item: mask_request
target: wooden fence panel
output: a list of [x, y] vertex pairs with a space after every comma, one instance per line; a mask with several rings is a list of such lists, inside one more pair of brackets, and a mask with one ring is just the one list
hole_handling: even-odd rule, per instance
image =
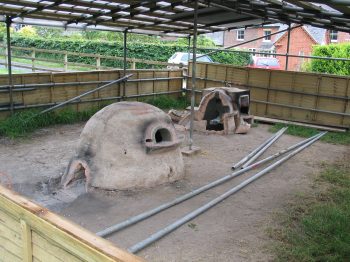
[[114, 246], [111, 242], [107, 241], [59, 216], [19, 195], [1, 186], [0, 187], [0, 261], [25, 261], [29, 262], [34, 261], [52, 261], [56, 262], [67, 261], [128, 261], [132, 262], [143, 261], [142, 259]]
[[[92, 83], [81, 85], [77, 84], [78, 82], [99, 81], [109, 81], [119, 79], [123, 74], [122, 70], [108, 70], [104, 71], [78, 72], [48, 73], [13, 74], [14, 84], [33, 84], [56, 83], [72, 83], [68, 85], [44, 86], [31, 87], [32, 90], [25, 90], [18, 92], [13, 92], [13, 99], [16, 106], [27, 106], [44, 105], [48, 106], [65, 101], [78, 95], [103, 85], [105, 83]], [[108, 103], [119, 101], [118, 97], [122, 96], [122, 91], [125, 84], [125, 93], [126, 97], [131, 96], [128, 100], [138, 100], [137, 95], [170, 92], [179, 92], [170, 95], [175, 98], [179, 97], [182, 87], [182, 70], [163, 70], [128, 70], [127, 73], [132, 73], [133, 75], [130, 80], [146, 79], [146, 81], [131, 81], [111, 86], [82, 98], [81, 102], [72, 104], [68, 106], [78, 111], [82, 111]], [[0, 118], [3, 118], [9, 114], [9, 92], [4, 88], [0, 88]], [[8, 84], [8, 79], [7, 75], [0, 75], [0, 85], [4, 86]], [[156, 78], [166, 78], [158, 80]], [[94, 101], [99, 99], [103, 99], [100, 101]]]
[[[197, 81], [196, 90], [201, 90], [208, 87], [218, 87], [228, 85], [232, 85], [251, 90], [251, 112], [253, 115], [317, 124], [350, 128], [350, 96], [349, 77], [332, 75], [287, 71], [257, 69], [227, 65], [217, 64], [197, 63]], [[196, 93], [196, 102], [199, 103], [201, 98], [201, 93]], [[191, 77], [189, 77], [187, 87], [191, 88]], [[189, 73], [191, 74], [192, 65], [190, 63]]]

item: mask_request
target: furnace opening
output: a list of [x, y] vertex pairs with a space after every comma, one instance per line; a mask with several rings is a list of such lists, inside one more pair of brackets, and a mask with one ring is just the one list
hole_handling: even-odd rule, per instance
[[167, 142], [171, 141], [171, 134], [169, 130], [165, 128], [161, 128], [157, 130], [155, 134], [155, 139], [156, 143]]

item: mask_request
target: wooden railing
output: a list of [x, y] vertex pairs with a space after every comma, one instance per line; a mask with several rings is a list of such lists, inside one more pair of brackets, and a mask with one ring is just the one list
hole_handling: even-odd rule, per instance
[[28, 262], [37, 261], [90, 261], [113, 262], [117, 261], [122, 262], [140, 262], [144, 260], [123, 250], [115, 246], [110, 242], [97, 236], [91, 232], [79, 226], [60, 216], [53, 213], [47, 209], [38, 205], [6, 188], [0, 185], [0, 261], [8, 261], [15, 262], [24, 261]]
[[[24, 59], [28, 60], [28, 63], [19, 63], [15, 61], [13, 62], [13, 66], [21, 68], [31, 69], [34, 72], [39, 70], [42, 71], [62, 71], [64, 72], [69, 71], [69, 67], [74, 66], [85, 67], [91, 70], [117, 69], [114, 67], [102, 66], [101, 60], [123, 61], [125, 59], [122, 57], [110, 56], [106, 55], [86, 53], [82, 53], [66, 51], [50, 50], [45, 49], [31, 48], [13, 46], [10, 48], [14, 51], [18, 50], [21, 51], [26, 51], [30, 53], [30, 55], [12, 55], [11, 57], [14, 59]], [[126, 61], [131, 65], [129, 69], [136, 69], [141, 64], [151, 65], [167, 67], [168, 66], [181, 67], [182, 64], [171, 63], [141, 59], [133, 58], [127, 58]], [[91, 58], [95, 60], [95, 64], [80, 63], [74, 62], [70, 62], [68, 58], [72, 56], [76, 56], [81, 57]], [[37, 61], [55, 63], [59, 64], [63, 64], [63, 68], [53, 68], [40, 66], [36, 63]], [[5, 58], [0, 63], [7, 67], [7, 53], [6, 46], [0, 44], [0, 49], [4, 50], [0, 52], [0, 56]], [[62, 60], [57, 59], [43, 58], [37, 57], [38, 53], [51, 54], [62, 55]]]

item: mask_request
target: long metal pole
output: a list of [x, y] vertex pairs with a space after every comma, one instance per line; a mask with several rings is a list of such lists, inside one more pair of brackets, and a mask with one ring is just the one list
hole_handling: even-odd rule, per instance
[[192, 79], [191, 100], [191, 106], [190, 127], [190, 131], [189, 146], [189, 150], [192, 150], [193, 142], [193, 138], [194, 118], [194, 114], [195, 96], [196, 76], [196, 64], [197, 56], [196, 58], [197, 48], [197, 30], [198, 10], [198, 0], [195, 1], [194, 12], [194, 18], [193, 39], [193, 49], [192, 54], [193, 52], [192, 59]]
[[232, 168], [233, 170], [238, 168], [248, 161], [248, 160], [261, 150], [264, 147], [273, 139], [279, 134], [281, 130], [280, 130], [274, 134], [266, 140], [260, 145], [246, 156], [239, 161], [235, 164], [233, 164]]
[[287, 43], [286, 59], [285, 70], [288, 70], [289, 54], [290, 50], [290, 38], [291, 30], [291, 26], [289, 23], [288, 28]]
[[[123, 76], [126, 76], [127, 62], [127, 30], [124, 30], [123, 35]], [[123, 100], [125, 100], [126, 92], [125, 82], [123, 85], [123, 89], [122, 94]]]
[[11, 54], [12, 56], [11, 47], [11, 40], [10, 27], [12, 22], [10, 17], [8, 15], [6, 18], [6, 25], [7, 45], [7, 55], [8, 73], [9, 93], [10, 111], [12, 115], [14, 112], [13, 93], [13, 84], [12, 67], [12, 63]]
[[199, 194], [219, 185], [228, 181], [235, 177], [236, 177], [251, 170], [259, 167], [265, 163], [277, 158], [282, 155], [287, 153], [302, 145], [319, 136], [320, 134], [314, 136], [304, 140], [298, 143], [278, 152], [245, 168], [232, 173], [194, 190], [188, 193], [178, 197], [171, 201], [163, 204], [157, 207], [150, 210], [144, 212], [138, 215], [131, 217], [126, 220], [119, 223], [111, 226], [107, 228], [96, 233], [98, 236], [105, 237], [111, 234], [119, 231], [130, 226], [148, 218], [156, 214], [173, 206], [183, 202]]
[[223, 194], [197, 209], [189, 213], [183, 217], [152, 235], [129, 248], [128, 247], [128, 252], [135, 253], [141, 250], [156, 241], [173, 231], [182, 225], [186, 223], [213, 207], [227, 198], [240, 190], [254, 181], [266, 174], [286, 161], [301, 151], [315, 142], [322, 137], [325, 133], [317, 137], [295, 150], [291, 153], [277, 161], [271, 165], [252, 176]]
[[276, 136], [267, 144], [253, 156], [241, 167], [244, 168], [250, 165], [251, 164], [263, 154], [277, 139], [279, 139], [288, 128], [289, 127], [283, 127]]
[[45, 110], [41, 111], [38, 115], [40, 115], [51, 111], [61, 107], [72, 102], [90, 94], [91, 94], [105, 88], [118, 83], [126, 81], [128, 78], [132, 76], [132, 74], [128, 74], [128, 75], [104, 85], [94, 89], [86, 92], [82, 94], [72, 98], [59, 104]]

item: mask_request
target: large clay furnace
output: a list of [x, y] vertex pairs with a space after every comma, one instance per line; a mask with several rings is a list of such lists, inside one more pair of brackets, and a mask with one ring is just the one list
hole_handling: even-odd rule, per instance
[[105, 189], [122, 189], [145, 188], [160, 184], [177, 180], [184, 176], [184, 165], [179, 146], [181, 142], [176, 135], [174, 127], [169, 116], [159, 109], [148, 104], [137, 102], [119, 102], [108, 106], [98, 112], [88, 121], [81, 134], [75, 154], [71, 160], [62, 181], [65, 187], [76, 178], [79, 170], [83, 170], [86, 178], [87, 185]]
[[[203, 90], [203, 96], [198, 108], [195, 108], [194, 115], [194, 130], [209, 133], [224, 134], [243, 133], [247, 133], [250, 128], [250, 125], [253, 117], [249, 114], [250, 98], [250, 91], [233, 87], [218, 87], [216, 88], [207, 88]], [[186, 111], [186, 113], [172, 110], [168, 113], [174, 121], [189, 128], [190, 113]]]

